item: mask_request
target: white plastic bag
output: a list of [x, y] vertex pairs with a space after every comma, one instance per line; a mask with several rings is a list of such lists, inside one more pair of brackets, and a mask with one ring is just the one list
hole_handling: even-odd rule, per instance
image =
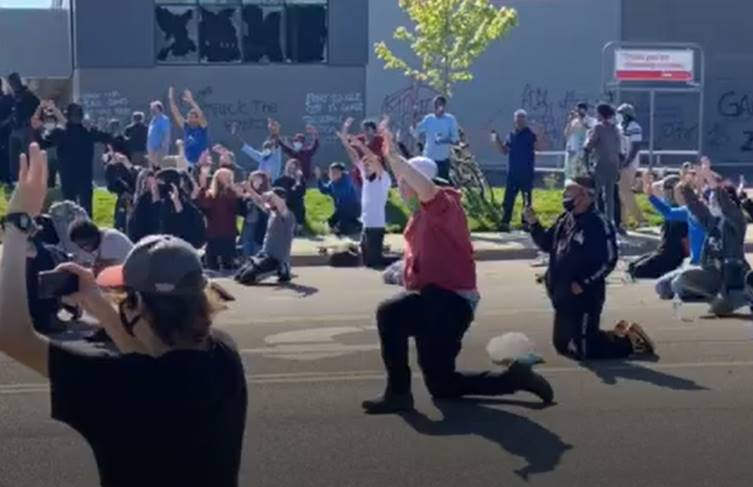
[[519, 362], [531, 365], [542, 363], [544, 359], [536, 352], [534, 342], [529, 339], [525, 334], [518, 332], [510, 332], [491, 339], [487, 346], [487, 351], [493, 363], [502, 366], [508, 366], [514, 362]]

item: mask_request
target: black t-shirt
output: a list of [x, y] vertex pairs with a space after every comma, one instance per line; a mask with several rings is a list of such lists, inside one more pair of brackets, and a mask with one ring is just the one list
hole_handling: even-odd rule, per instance
[[71, 426], [83, 435], [94, 451], [102, 486], [117, 486], [237, 486], [247, 406], [246, 380], [240, 356], [234, 343], [225, 335], [213, 331], [208, 351], [174, 351], [157, 358], [136, 354], [116, 355], [105, 352], [85, 352], [57, 343], [51, 344], [49, 353], [52, 417]]

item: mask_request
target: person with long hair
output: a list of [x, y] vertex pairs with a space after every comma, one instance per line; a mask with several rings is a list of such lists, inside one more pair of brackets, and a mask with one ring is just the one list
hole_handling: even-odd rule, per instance
[[[258, 201], [245, 194], [242, 205], [243, 207], [244, 221], [240, 239], [243, 258], [247, 260], [257, 254], [263, 245], [268, 221], [268, 214], [265, 208], [259, 205]], [[260, 170], [250, 174], [247, 183], [248, 189], [247, 193], [254, 192], [257, 194], [264, 194], [271, 190], [268, 173]]]
[[232, 171], [226, 168], [220, 168], [214, 174], [209, 185], [209, 166], [202, 166], [199, 170], [199, 182], [200, 188], [198, 192], [197, 204], [204, 212], [207, 218], [207, 233], [206, 266], [212, 270], [229, 270], [235, 268], [235, 244], [237, 236], [236, 217], [240, 212], [241, 199], [234, 185], [234, 175]]

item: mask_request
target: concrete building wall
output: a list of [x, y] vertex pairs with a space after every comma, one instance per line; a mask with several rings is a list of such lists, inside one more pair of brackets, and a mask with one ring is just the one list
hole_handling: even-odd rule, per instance
[[[666, 42], [697, 42], [703, 47], [706, 57], [706, 74], [707, 82], [704, 107], [703, 150], [718, 162], [753, 162], [753, 32], [750, 28], [750, 19], [753, 15], [753, 3], [748, 0], [719, 0], [712, 2], [705, 0], [624, 0], [623, 28], [624, 39], [631, 41]], [[691, 145], [698, 135], [699, 126], [698, 121], [697, 99], [677, 95], [665, 96], [658, 99], [657, 138], [659, 147], [679, 147]], [[646, 112], [645, 97], [642, 101], [642, 111]]]
[[[239, 148], [227, 130], [234, 121], [240, 124], [243, 137], [250, 143], [260, 146], [267, 133], [267, 120], [270, 116], [281, 122], [286, 133], [303, 132], [306, 124], [311, 123], [321, 132], [323, 145], [318, 160], [323, 163], [343, 157], [342, 150], [336, 142], [334, 134], [345, 117], [352, 116], [359, 119], [364, 116], [364, 67], [298, 66], [246, 66], [162, 66], [140, 69], [79, 69], [76, 74], [74, 96], [83, 102], [87, 112], [94, 122], [101, 124], [112, 118], [127, 119], [133, 110], [148, 111], [149, 101], [162, 98], [166, 105], [168, 87], [174, 85], [178, 96], [186, 89], [190, 89], [208, 117], [212, 142], [226, 144], [230, 147]], [[174, 128], [174, 139], [179, 132]]]
[[0, 9], [0, 75], [4, 76], [12, 72], [19, 72], [23, 77], [69, 78], [72, 73], [72, 58], [70, 20], [70, 11], [49, 9]]
[[[564, 148], [562, 132], [568, 113], [578, 100], [597, 101], [600, 97], [601, 49], [606, 42], [620, 38], [621, 0], [502, 0], [495, 3], [516, 8], [519, 13], [519, 25], [506, 38], [492, 46], [478, 61], [473, 69], [475, 76], [473, 81], [459, 85], [448, 109], [457, 116], [480, 161], [485, 164], [502, 164], [506, 159], [495, 153], [488, 140], [490, 128], [505, 132], [511, 129], [513, 113], [518, 108], [526, 108], [533, 123], [543, 136], [544, 147], [557, 150]], [[418, 100], [419, 112], [424, 113], [433, 94], [429, 89], [421, 89], [416, 97], [411, 88], [411, 84], [399, 71], [384, 71], [382, 62], [373, 54], [373, 47], [367, 71], [367, 112], [372, 115], [387, 112], [404, 127], [412, 122], [414, 101]], [[408, 48], [391, 39], [393, 30], [399, 25], [409, 25], [407, 17], [399, 10], [396, 1], [370, 0], [370, 43], [386, 40], [400, 55], [408, 55]]]

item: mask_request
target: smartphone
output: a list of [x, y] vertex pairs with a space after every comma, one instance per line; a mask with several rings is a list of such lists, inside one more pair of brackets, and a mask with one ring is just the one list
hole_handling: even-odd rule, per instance
[[46, 272], [40, 272], [38, 278], [38, 293], [40, 299], [48, 299], [64, 297], [78, 292], [79, 288], [79, 280], [77, 275], [63, 271], [50, 271]]

